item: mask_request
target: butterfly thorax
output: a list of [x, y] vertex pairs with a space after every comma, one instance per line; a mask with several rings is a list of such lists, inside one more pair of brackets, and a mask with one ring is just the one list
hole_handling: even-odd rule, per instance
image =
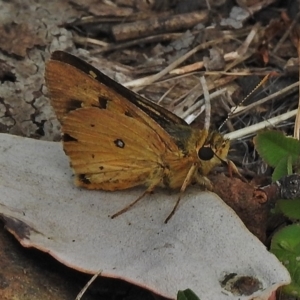
[[[221, 160], [225, 159], [227, 155], [229, 147], [229, 141], [225, 140], [218, 132], [209, 132], [206, 130], [195, 129], [188, 126], [180, 125], [175, 127], [168, 127], [167, 130], [172, 137], [179, 149], [179, 153], [174, 156], [174, 152], [170, 153], [166, 153], [165, 157], [162, 160], [168, 164], [163, 165], [165, 167], [163, 179], [159, 185], [163, 187], [168, 187], [173, 189], [181, 187], [188, 173], [192, 167], [194, 174], [191, 175], [191, 181], [199, 181], [199, 178], [203, 177], [208, 174], [212, 168], [221, 163]], [[211, 151], [213, 155], [208, 159], [199, 157], [199, 150], [204, 147], [208, 147]]]

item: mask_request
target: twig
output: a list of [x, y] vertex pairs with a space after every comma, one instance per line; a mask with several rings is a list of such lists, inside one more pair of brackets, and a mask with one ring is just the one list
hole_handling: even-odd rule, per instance
[[[300, 103], [300, 94], [298, 94], [298, 109], [295, 122], [294, 131], [294, 137], [299, 140], [300, 138], [300, 109], [299, 111]], [[298, 73], [299, 79], [298, 83], [300, 83], [300, 49], [300, 39], [298, 35], [297, 47], [298, 57]], [[298, 85], [299, 86], [299, 90], [300, 90], [300, 86]]]
[[101, 274], [102, 270], [101, 270], [97, 272], [87, 283], [80, 292], [75, 299], [76, 300], [80, 300], [83, 295], [96, 278]]
[[211, 112], [211, 108], [210, 97], [208, 89], [205, 78], [206, 77], [202, 76], [201, 75], [200, 80], [202, 87], [204, 97], [205, 109], [205, 116], [204, 129], [209, 130], [210, 124]]
[[264, 98], [256, 102], [240, 108], [237, 112], [233, 113], [230, 117], [231, 118], [235, 117], [250, 110], [255, 107], [260, 105], [268, 101], [277, 99], [278, 98], [281, 96], [286, 95], [288, 95], [295, 91], [299, 86], [299, 82], [296, 82], [283, 89]]
[[287, 38], [291, 31], [295, 26], [298, 23], [299, 19], [299, 12], [296, 17], [290, 25], [289, 28], [288, 28], [280, 39], [276, 46], [274, 48], [272, 52], [272, 54], [278, 53], [277, 52], [278, 50], [282, 44]]
[[277, 116], [265, 121], [247, 127], [224, 135], [224, 137], [233, 140], [255, 133], [260, 130], [264, 129], [270, 126], [271, 125], [275, 125], [290, 118], [294, 117], [297, 113], [298, 109], [295, 109], [284, 114]]
[[[219, 43], [224, 42], [232, 38], [233, 37], [228, 36], [221, 38], [201, 44], [191, 50], [176, 60], [167, 67], [158, 73], [150, 76], [145, 77], [122, 84], [126, 87], [141, 87], [147, 85], [149, 85], [158, 80], [182, 63], [195, 53], [203, 49], [205, 49], [211, 46]], [[135, 91], [137, 91], [142, 88], [138, 88], [140, 89], [135, 89]]]
[[157, 102], [157, 104], [160, 104], [167, 95], [174, 89], [177, 84], [175, 84], [171, 86], [160, 98]]
[[[204, 108], [202, 109], [203, 104], [203, 100], [199, 100], [193, 105], [188, 108], [180, 117], [185, 120], [188, 124], [190, 124], [201, 114], [204, 109]], [[212, 100], [220, 96], [226, 92], [226, 88], [225, 88], [218, 90], [210, 94], [210, 99]]]

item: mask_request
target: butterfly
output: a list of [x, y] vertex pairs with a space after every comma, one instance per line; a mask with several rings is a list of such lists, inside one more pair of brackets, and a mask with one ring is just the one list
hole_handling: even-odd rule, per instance
[[62, 51], [55, 51], [46, 65], [45, 74], [45, 81], [50, 94], [51, 103], [61, 125], [63, 148], [69, 159], [75, 175], [75, 184], [80, 187], [110, 191], [123, 190], [139, 186], [145, 186], [145, 192], [136, 200], [111, 217], [116, 217], [131, 207], [145, 195], [153, 192], [156, 187], [160, 187], [179, 190], [179, 196], [173, 209], [165, 221], [167, 223], [176, 210], [182, 194], [190, 184], [197, 183], [204, 187], [211, 189], [210, 181], [206, 176], [214, 166], [218, 165], [226, 158], [230, 144], [221, 134], [215, 131], [202, 130], [193, 128], [182, 119], [166, 109], [122, 86], [86, 62], [72, 55]]

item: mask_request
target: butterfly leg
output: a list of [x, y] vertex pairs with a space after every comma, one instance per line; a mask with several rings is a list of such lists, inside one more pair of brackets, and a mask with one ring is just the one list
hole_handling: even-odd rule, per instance
[[178, 206], [181, 199], [181, 197], [186, 188], [190, 183], [194, 175], [198, 168], [198, 164], [196, 163], [194, 163], [191, 167], [181, 187], [180, 191], [179, 196], [171, 212], [165, 220], [164, 222], [165, 224], [168, 223], [168, 222], [174, 214], [177, 209]]
[[134, 201], [116, 213], [111, 216], [111, 219], [113, 219], [129, 210], [129, 209], [142, 199], [146, 194], [149, 194], [153, 191], [148, 189], [145, 192]]
[[164, 167], [160, 166], [159, 169], [155, 169], [153, 173], [154, 174], [148, 174], [148, 178], [151, 178], [151, 181], [143, 183], [146, 185], [150, 184], [149, 185], [147, 189], [144, 193], [131, 203], [116, 213], [111, 216], [111, 219], [115, 218], [120, 215], [126, 212], [127, 211], [143, 198], [145, 195], [153, 193], [154, 189], [161, 184], [162, 181], [164, 176], [168, 171], [168, 169]]
[[205, 176], [198, 173], [195, 173], [194, 179], [195, 178], [197, 183], [201, 186], [210, 191], [213, 191], [213, 186], [210, 180]]
[[153, 193], [153, 192], [155, 188], [158, 184], [158, 182], [154, 184], [153, 184], [147, 188], [147, 189], [144, 193], [131, 203], [116, 213], [111, 216], [111, 219], [113, 219], [129, 210], [132, 207], [144, 197], [145, 195]]

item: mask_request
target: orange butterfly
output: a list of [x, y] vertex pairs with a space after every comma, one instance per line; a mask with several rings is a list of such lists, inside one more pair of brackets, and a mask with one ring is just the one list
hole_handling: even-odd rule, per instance
[[62, 51], [57, 51], [52, 54], [51, 60], [46, 65], [45, 79], [51, 98], [51, 103], [62, 126], [64, 152], [68, 155], [76, 177], [76, 185], [89, 189], [98, 189], [111, 191], [126, 189], [141, 185], [146, 186], [146, 190], [139, 198], [112, 217], [119, 215], [132, 206], [146, 194], [152, 192], [157, 186], [173, 189], [180, 189], [180, 194], [174, 208], [165, 222], [169, 220], [174, 213], [179, 203], [181, 194], [189, 184], [196, 182], [203, 186], [211, 188], [210, 181], [205, 177], [213, 167], [226, 158], [229, 148], [229, 141], [224, 139], [218, 132], [212, 132], [192, 128], [183, 120], [162, 107], [129, 90], [108, 77], [89, 64], [74, 56]]

